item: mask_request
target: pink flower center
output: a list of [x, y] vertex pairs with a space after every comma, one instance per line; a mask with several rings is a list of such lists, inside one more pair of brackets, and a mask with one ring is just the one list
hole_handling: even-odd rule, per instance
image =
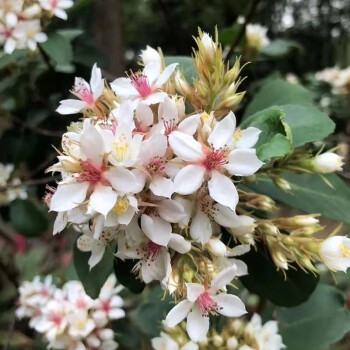
[[106, 301], [101, 301], [101, 308], [105, 313], [109, 313], [109, 312], [111, 309], [110, 303], [107, 299]]
[[56, 9], [58, 6], [58, 0], [51, 0], [50, 4], [52, 9]]
[[95, 101], [93, 95], [86, 85], [83, 79], [79, 78], [76, 83], [72, 90], [73, 93], [79, 98], [83, 101], [87, 103], [89, 106], [93, 105]]
[[161, 246], [151, 241], [145, 245], [143, 249], [145, 259], [150, 261], [153, 262], [155, 261], [160, 251], [161, 247]]
[[12, 35], [13, 31], [10, 29], [3, 29], [5, 30], [1, 31], [1, 33], [5, 38], [9, 38], [13, 36]]
[[140, 74], [136, 75], [135, 73], [132, 73], [129, 78], [132, 85], [138, 92], [142, 98], [145, 98], [149, 96], [152, 92], [152, 90], [150, 86], [146, 76], [144, 74]]
[[55, 314], [57, 313], [53, 314], [50, 317], [50, 321], [54, 323], [56, 326], [60, 326], [61, 323], [63, 319], [61, 314]]
[[177, 125], [176, 124], [175, 119], [170, 119], [172, 120], [166, 120], [168, 121], [163, 120], [163, 122], [165, 130], [165, 136], [169, 136], [176, 128]]
[[163, 175], [164, 169], [165, 169], [164, 162], [160, 157], [154, 157], [149, 163], [147, 169], [150, 175]]
[[221, 149], [217, 150], [210, 149], [209, 152], [204, 152], [206, 153], [206, 157], [202, 160], [200, 164], [204, 167], [205, 167], [207, 173], [211, 173], [214, 170], [220, 170], [227, 162], [226, 157], [225, 150]]
[[211, 313], [211, 315], [217, 315], [220, 309], [215, 301], [214, 301], [206, 291], [200, 295], [197, 300], [197, 303], [203, 316], [204, 316], [208, 317]]
[[87, 308], [87, 304], [85, 300], [81, 299], [78, 299], [76, 302], [76, 307], [79, 309], [85, 309]]
[[81, 161], [81, 164], [82, 170], [79, 174], [78, 178], [78, 182], [88, 182], [92, 184], [95, 184], [102, 181], [102, 174], [104, 170], [105, 166], [103, 165], [102, 164], [101, 168], [97, 168], [93, 165], [87, 161]]
[[42, 287], [41, 294], [43, 297], [48, 297], [49, 296], [49, 292], [47, 288], [45, 286], [43, 289]]

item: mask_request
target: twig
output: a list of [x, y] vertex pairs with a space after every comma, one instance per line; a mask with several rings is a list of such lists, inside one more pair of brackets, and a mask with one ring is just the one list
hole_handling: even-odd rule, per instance
[[15, 117], [13, 117], [13, 120], [22, 127], [33, 131], [37, 133], [45, 136], [54, 137], [62, 137], [62, 132], [59, 132], [45, 129], [30, 125], [23, 123], [19, 118]]
[[243, 23], [239, 32], [232, 44], [225, 58], [225, 62], [228, 62], [233, 53], [235, 49], [240, 43], [244, 36], [247, 24], [250, 23], [253, 18], [258, 5], [260, 1], [261, 0], [252, 0], [252, 3], [248, 13], [247, 14], [244, 23]]
[[1, 187], [0, 188], [0, 192], [4, 192], [8, 190], [9, 189], [24, 187], [35, 186], [37, 185], [50, 183], [60, 179], [60, 178], [59, 174], [58, 176], [49, 176], [44, 178], [38, 179], [30, 180], [17, 184], [13, 184]]

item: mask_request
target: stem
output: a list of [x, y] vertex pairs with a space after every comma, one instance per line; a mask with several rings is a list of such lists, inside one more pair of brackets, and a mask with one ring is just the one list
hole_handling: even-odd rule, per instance
[[240, 43], [244, 36], [246, 27], [248, 23], [250, 23], [253, 18], [258, 5], [260, 1], [261, 0], [252, 0], [252, 3], [248, 13], [247, 14], [244, 22], [238, 34], [232, 44], [229, 51], [226, 56], [225, 58], [225, 62], [229, 62], [229, 60], [233, 53], [235, 49]]
[[60, 176], [50, 176], [43, 178], [39, 179], [29, 180], [25, 182], [23, 182], [19, 184], [3, 186], [4, 187], [0, 187], [0, 194], [1, 192], [5, 192], [9, 189], [24, 187], [35, 186], [37, 185], [50, 183], [60, 179]]

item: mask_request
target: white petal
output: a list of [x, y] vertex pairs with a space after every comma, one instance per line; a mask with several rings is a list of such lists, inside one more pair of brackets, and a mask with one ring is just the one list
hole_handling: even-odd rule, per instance
[[90, 199], [89, 204], [93, 210], [106, 216], [108, 213], [114, 206], [117, 200], [117, 193], [109, 186], [103, 186], [102, 184], [98, 184], [97, 186], [96, 184], [94, 191], [91, 196]]
[[127, 78], [119, 78], [110, 84], [113, 91], [118, 95], [122, 97], [131, 97], [138, 96], [138, 93], [136, 89], [135, 89]]
[[189, 314], [187, 318], [187, 330], [188, 334], [192, 341], [196, 342], [200, 342], [205, 340], [209, 329], [209, 317], [203, 316], [200, 310], [196, 305]]
[[167, 245], [169, 241], [171, 236], [172, 230], [171, 224], [158, 217], [153, 217], [143, 214], [141, 218], [141, 226], [142, 230], [151, 241], [155, 243], [163, 246]]
[[178, 131], [175, 131], [170, 134], [169, 139], [169, 143], [172, 149], [176, 155], [185, 161], [191, 162], [195, 162], [204, 158], [204, 154], [202, 150], [202, 145], [191, 136]]
[[63, 231], [66, 226], [68, 221], [68, 217], [66, 212], [59, 212], [55, 220], [53, 230], [53, 235], [55, 235], [60, 232]]
[[211, 290], [214, 292], [225, 287], [227, 285], [236, 277], [237, 270], [236, 266], [230, 266], [219, 272], [214, 278], [211, 283]]
[[54, 15], [59, 18], [63, 20], [67, 20], [68, 18], [68, 14], [63, 10], [58, 8], [54, 10]]
[[41, 43], [46, 42], [48, 38], [46, 34], [44, 33], [37, 33], [35, 36], [35, 41]]
[[88, 264], [90, 268], [90, 270], [95, 266], [102, 260], [105, 250], [105, 245], [100, 242], [99, 242], [95, 241], [97, 242], [92, 246], [91, 253], [91, 255], [88, 261]]
[[200, 188], [204, 180], [205, 171], [203, 167], [198, 165], [188, 165], [179, 171], [174, 180], [175, 192], [183, 195], [187, 195], [193, 193]]
[[166, 97], [168, 96], [167, 93], [163, 92], [155, 92], [146, 97], [147, 98], [142, 99], [142, 102], [148, 105], [156, 104], [159, 103], [163, 102]]
[[208, 186], [210, 195], [214, 200], [223, 205], [228, 206], [231, 210], [235, 210], [236, 206], [238, 202], [238, 195], [236, 187], [230, 179], [216, 171], [214, 171], [210, 181], [208, 181]]
[[174, 101], [167, 96], [164, 100], [164, 102], [159, 104], [158, 113], [158, 117], [159, 117], [164, 121], [174, 123], [176, 126], [178, 122], [178, 108], [175, 101]]
[[147, 78], [147, 80], [150, 86], [152, 86], [158, 78], [160, 74], [161, 70], [161, 63], [159, 62], [153, 61], [151, 62], [144, 67], [143, 73]]
[[197, 210], [195, 216], [193, 217], [190, 229], [190, 234], [193, 239], [198, 242], [199, 242], [203, 245], [207, 243], [211, 237], [212, 235], [212, 226], [211, 221], [206, 214], [201, 211], [202, 210]]
[[191, 243], [188, 241], [182, 236], [178, 234], [171, 234], [171, 236], [168, 245], [170, 248], [176, 251], [181, 254], [184, 254], [191, 250]]
[[154, 195], [161, 196], [165, 197], [170, 198], [174, 192], [174, 186], [173, 182], [169, 179], [163, 177], [158, 176], [154, 177], [150, 184], [150, 188]]
[[167, 82], [175, 70], [178, 65], [178, 63], [173, 63], [175, 64], [170, 64], [170, 65], [166, 67], [160, 75], [155, 84], [155, 87], [160, 88]]
[[156, 157], [163, 157], [167, 149], [167, 139], [165, 135], [160, 134], [156, 134], [142, 142], [140, 151], [139, 156], [140, 160], [144, 165], [148, 165], [150, 161], [151, 161]]
[[4, 47], [4, 51], [8, 54], [12, 54], [13, 52], [16, 48], [17, 44], [16, 40], [12, 39], [14, 38], [11, 38], [7, 39]]
[[231, 144], [233, 140], [235, 128], [234, 118], [234, 114], [231, 112], [221, 121], [216, 123], [213, 131], [210, 135], [208, 139], [208, 143], [212, 144], [215, 149], [218, 149], [227, 146]]
[[84, 182], [80, 183], [65, 184], [59, 185], [51, 200], [50, 210], [59, 212], [63, 211], [67, 211], [76, 207], [84, 201], [89, 187], [89, 182]]
[[239, 317], [247, 313], [244, 303], [242, 302], [240, 298], [234, 295], [222, 293], [216, 296], [212, 296], [212, 298], [218, 305], [221, 309], [218, 312], [223, 315], [229, 317]]
[[181, 122], [178, 127], [178, 130], [183, 133], [190, 135], [194, 135], [197, 130], [199, 121], [201, 116], [201, 114], [197, 114], [188, 117]]
[[180, 222], [183, 218], [185, 214], [184, 208], [182, 204], [174, 200], [168, 199], [160, 201], [159, 203], [158, 212], [161, 217], [166, 221], [170, 222], [171, 223], [175, 223]]
[[126, 317], [125, 316], [125, 311], [121, 309], [111, 309], [113, 310], [109, 311], [108, 315], [110, 319], [114, 320], [122, 318]]
[[181, 350], [199, 350], [198, 344], [195, 343], [191, 341], [189, 342], [182, 347], [181, 346]]
[[247, 149], [254, 147], [254, 146], [257, 142], [258, 141], [261, 130], [258, 129], [254, 127], [250, 127], [248, 128], [240, 131], [240, 138], [237, 143], [236, 141], [235, 147], [238, 148], [242, 148]]
[[225, 167], [231, 174], [239, 176], [249, 176], [255, 173], [264, 163], [260, 161], [253, 150], [249, 149], [235, 149], [230, 153], [229, 158], [229, 163]]
[[222, 226], [227, 227], [231, 227], [237, 218], [237, 214], [232, 210], [226, 206], [217, 203], [217, 204], [214, 205], [215, 212], [214, 210], [214, 218], [217, 223]]
[[78, 113], [88, 106], [87, 105], [86, 102], [78, 100], [70, 99], [66, 100], [64, 100], [60, 101], [60, 105], [56, 110], [57, 113], [64, 115], [74, 114]]
[[181, 322], [183, 320], [184, 320], [189, 313], [192, 307], [193, 303], [188, 300], [183, 300], [174, 307], [168, 314], [164, 322], [165, 322], [166, 326], [171, 328], [175, 326]]
[[95, 127], [91, 126], [84, 130], [80, 140], [81, 144], [81, 149], [83, 153], [91, 163], [95, 166], [100, 166], [102, 162], [105, 150], [104, 141], [103, 139]]
[[231, 257], [230, 261], [236, 265], [237, 269], [237, 277], [239, 277], [243, 276], [248, 275], [248, 267], [246, 263], [241, 260], [237, 259], [232, 259]]
[[142, 103], [137, 107], [136, 112], [136, 119], [140, 125], [142, 129], [149, 126], [153, 124], [154, 117], [151, 108], [147, 105]]
[[187, 299], [191, 301], [191, 302], [195, 302], [201, 294], [205, 292], [205, 288], [202, 284], [196, 283], [186, 283], [187, 293]]
[[141, 192], [145, 185], [147, 178], [147, 176], [142, 170], [138, 169], [134, 169], [131, 171], [135, 178], [135, 187], [132, 192], [133, 193], [137, 193]]
[[96, 63], [95, 63], [92, 69], [91, 77], [90, 82], [91, 90], [93, 94], [95, 100], [101, 96], [103, 92], [104, 88], [104, 81], [102, 78], [102, 73], [100, 68], [98, 68]]
[[138, 183], [136, 179], [134, 174], [130, 171], [124, 168], [118, 167], [114, 167], [104, 173], [104, 178], [108, 180], [114, 189], [123, 193], [126, 193], [133, 192], [138, 185]]

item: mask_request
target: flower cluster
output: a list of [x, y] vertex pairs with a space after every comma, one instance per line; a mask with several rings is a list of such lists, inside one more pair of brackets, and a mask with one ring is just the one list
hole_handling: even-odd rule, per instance
[[48, 276], [42, 281], [39, 277], [35, 277], [32, 282], [27, 281], [23, 283], [19, 289], [20, 296], [19, 301], [19, 306], [16, 312], [16, 317], [21, 318], [25, 317], [30, 318], [29, 326], [37, 332], [44, 335], [49, 344], [49, 348], [60, 349], [68, 349], [91, 350], [95, 349], [108, 350], [112, 350], [117, 349], [118, 345], [114, 340], [114, 334], [113, 330], [107, 327], [110, 321], [125, 317], [125, 312], [121, 309], [123, 302], [122, 298], [116, 294], [120, 291], [120, 287], [116, 287], [116, 280], [114, 276], [110, 276], [102, 287], [98, 298], [93, 300], [86, 294], [82, 285], [79, 281], [70, 281], [63, 285], [61, 289], [52, 284], [52, 277]]
[[185, 322], [173, 329], [165, 327], [166, 331], [161, 333], [160, 336], [152, 339], [152, 345], [154, 350], [168, 349], [177, 350], [199, 350], [211, 348], [227, 350], [280, 350], [286, 348], [283, 344], [282, 338], [278, 333], [278, 325], [276, 321], [269, 321], [263, 324], [261, 318], [258, 314], [254, 314], [249, 322], [239, 319], [229, 321], [221, 332], [211, 331], [205, 339], [201, 343], [196, 344], [189, 340], [184, 330]]
[[[81, 113], [84, 120], [71, 124], [62, 139], [62, 149], [59, 153], [58, 162], [47, 170], [61, 173], [62, 179], [56, 188], [52, 188], [45, 198], [50, 210], [58, 213], [54, 227], [54, 234], [61, 232], [70, 223], [81, 233], [77, 241], [79, 250], [92, 253], [88, 262], [91, 268], [99, 263], [108, 245], [117, 246], [116, 259], [132, 260], [134, 264], [130, 274], [147, 284], [156, 280], [178, 302], [165, 319], [166, 327], [173, 328], [187, 318], [187, 332], [193, 342], [203, 342], [209, 329], [210, 316], [222, 315], [230, 317], [238, 317], [246, 313], [245, 306], [238, 296], [228, 293], [228, 287], [236, 278], [248, 274], [248, 267], [236, 257], [247, 253], [256, 242], [265, 243], [277, 268], [285, 270], [294, 262], [306, 270], [316, 271], [313, 261], [326, 261], [330, 250], [311, 234], [322, 230], [315, 215], [273, 219], [264, 219], [254, 215], [254, 210], [272, 212], [277, 208], [270, 197], [237, 190], [236, 183], [250, 180], [258, 172], [269, 175], [281, 186], [283, 181], [278, 172], [284, 169], [300, 169], [306, 172], [329, 172], [321, 158], [316, 159], [307, 153], [293, 153], [270, 166], [263, 163], [257, 156], [255, 148], [261, 131], [253, 126], [243, 130], [237, 126], [233, 110], [245, 94], [237, 91], [241, 81], [239, 59], [231, 69], [223, 63], [221, 46], [207, 34], [200, 32], [196, 42], [199, 50], [194, 50], [193, 62], [198, 75], [189, 83], [175, 62], [167, 66], [161, 52], [149, 47], [141, 53], [144, 68], [108, 84], [102, 76], [101, 70], [95, 65], [89, 82], [77, 77], [71, 92], [78, 98], [62, 100], [56, 112], [64, 115]], [[348, 250], [339, 244], [332, 248], [349, 263]], [[337, 170], [342, 165], [336, 160]], [[332, 264], [331, 269], [337, 269], [338, 265]]]
[[47, 36], [43, 31], [43, 23], [52, 16], [55, 16], [65, 20], [67, 19], [67, 14], [65, 10], [73, 6], [73, 0], [34, 0], [30, 1], [18, 0], [0, 0], [0, 45], [3, 46], [4, 52], [10, 54], [16, 49], [29, 49], [33, 51], [37, 49], [37, 43], [41, 43], [47, 41]]
[[0, 205], [6, 205], [18, 198], [21, 199], [27, 199], [27, 194], [26, 190], [21, 187], [16, 187], [21, 184], [21, 180], [17, 177], [13, 177], [12, 175], [14, 168], [13, 164], [9, 164], [5, 165], [0, 162]]
[[317, 80], [325, 82], [329, 84], [332, 88], [332, 94], [339, 95], [350, 94], [350, 67], [343, 69], [338, 68], [340, 67], [330, 67], [332, 68], [327, 68], [322, 71], [318, 72], [315, 76]]
[[267, 28], [259, 24], [247, 24], [246, 28], [246, 32], [245, 35], [247, 43], [246, 44], [250, 50], [260, 53], [259, 52], [266, 46], [270, 43], [270, 41], [267, 35]]

